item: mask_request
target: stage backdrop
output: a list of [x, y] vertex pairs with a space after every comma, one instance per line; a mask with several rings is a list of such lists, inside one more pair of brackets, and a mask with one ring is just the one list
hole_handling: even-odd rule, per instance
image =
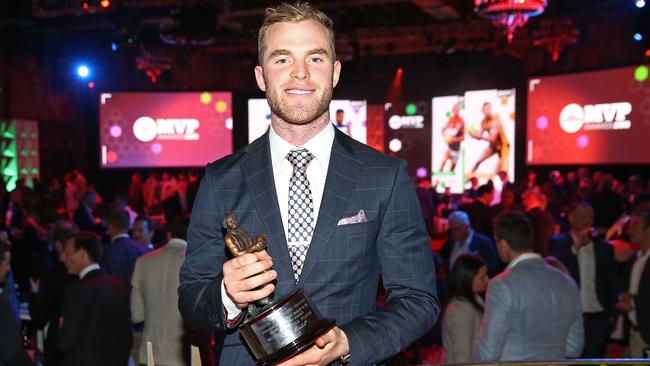
[[232, 152], [232, 96], [230, 92], [193, 92], [147, 93], [117, 92], [115, 93], [101, 93], [100, 98], [100, 166], [104, 168], [145, 167], [183, 167], [202, 166]]
[[[338, 100], [332, 100], [329, 107], [331, 120], [341, 130], [358, 141], [363, 143], [367, 143], [367, 106], [366, 101]], [[271, 122], [271, 111], [267, 101], [264, 97], [260, 99], [248, 99], [248, 125], [249, 143], [263, 135], [267, 130]], [[341, 122], [336, 122], [338, 117]]]
[[425, 101], [412, 101], [414, 102], [391, 103], [386, 103], [384, 109], [385, 126], [384, 127], [385, 153], [405, 159], [408, 163], [409, 173], [412, 177], [419, 177], [424, 178], [430, 176], [431, 137], [430, 116], [430, 104]]
[[528, 79], [527, 155], [526, 162], [531, 165], [558, 164], [615, 164], [620, 163], [633, 164], [650, 162], [650, 149], [648, 145], [650, 133], [650, 83], [647, 66], [637, 66], [598, 71], [546, 77]]
[[[432, 99], [431, 160], [432, 180], [438, 183], [437, 190], [442, 193], [447, 187], [454, 193], [462, 193], [471, 177], [477, 177], [480, 185], [492, 179], [496, 189], [500, 189], [501, 180], [492, 178], [500, 171], [506, 172], [509, 181], [513, 181], [515, 174], [514, 154], [515, 150], [515, 89], [502, 90], [490, 89], [489, 90], [467, 91], [461, 96], [436, 97]], [[488, 121], [485, 111], [491, 116]], [[457, 116], [453, 113], [457, 107]], [[455, 160], [455, 165], [451, 164]]]

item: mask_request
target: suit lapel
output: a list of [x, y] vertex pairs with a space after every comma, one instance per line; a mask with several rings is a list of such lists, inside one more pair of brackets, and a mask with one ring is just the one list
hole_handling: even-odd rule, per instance
[[303, 268], [298, 282], [299, 286], [305, 283], [316, 264], [322, 255], [332, 233], [347, 206], [350, 196], [357, 181], [359, 172], [362, 166], [360, 161], [356, 160], [353, 155], [353, 151], [348, 137], [337, 129], [335, 129], [335, 138], [333, 143], [323, 195], [316, 225]]
[[251, 193], [251, 197], [262, 220], [265, 230], [264, 234], [267, 240], [267, 249], [274, 262], [274, 268], [278, 273], [278, 281], [294, 282], [291, 261], [289, 257], [281, 214], [279, 208], [275, 187], [268, 135], [268, 131], [265, 135], [244, 149], [247, 154], [242, 160], [240, 164], [243, 178], [248, 189]]

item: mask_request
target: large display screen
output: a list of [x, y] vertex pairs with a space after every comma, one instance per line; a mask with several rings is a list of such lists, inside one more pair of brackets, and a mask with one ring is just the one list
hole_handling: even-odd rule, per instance
[[[491, 90], [468, 91], [461, 95], [432, 98], [431, 163], [432, 178], [440, 193], [449, 188], [452, 193], [462, 193], [468, 181], [474, 176], [478, 179], [479, 184], [483, 184], [502, 171], [507, 173], [508, 180], [512, 181], [515, 175], [514, 162], [515, 140], [515, 89], [504, 90], [490, 89]], [[496, 179], [492, 183], [501, 184], [500, 180]]]
[[[358, 141], [363, 143], [367, 143], [367, 106], [366, 101], [338, 100], [332, 100], [329, 107], [330, 111], [330, 118], [335, 125], [342, 131]], [[266, 99], [248, 99], [248, 121], [249, 143], [262, 136], [268, 129], [271, 122], [271, 110]]]
[[119, 92], [117, 93], [101, 93], [100, 98], [100, 166], [104, 168], [148, 167], [185, 167], [202, 166], [232, 152], [232, 96], [230, 92], [195, 92], [155, 93]]
[[526, 160], [529, 165], [645, 163], [650, 162], [650, 148], [648, 148], [648, 138], [650, 134], [650, 83], [647, 66], [640, 66], [528, 79], [527, 155]]

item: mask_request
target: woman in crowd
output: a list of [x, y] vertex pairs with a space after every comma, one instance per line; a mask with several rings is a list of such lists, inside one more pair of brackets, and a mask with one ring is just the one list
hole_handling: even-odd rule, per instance
[[473, 254], [463, 254], [456, 261], [451, 270], [449, 278], [449, 303], [445, 309], [442, 327], [442, 337], [445, 354], [445, 363], [466, 363], [472, 360], [472, 351], [474, 343], [478, 335], [483, 313], [483, 303], [482, 296], [485, 291], [488, 280], [486, 262], [480, 257]]

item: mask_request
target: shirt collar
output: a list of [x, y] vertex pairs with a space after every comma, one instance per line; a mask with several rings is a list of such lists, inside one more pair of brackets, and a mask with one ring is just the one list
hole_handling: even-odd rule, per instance
[[541, 255], [537, 254], [539, 253], [534, 253], [530, 252], [532, 253], [524, 253], [515, 258], [515, 259], [511, 260], [507, 267], [509, 269], [513, 268], [514, 266], [523, 261], [531, 259], [542, 259]]
[[293, 149], [303, 147], [313, 154], [316, 160], [323, 168], [327, 167], [331, 153], [331, 149], [335, 134], [333, 123], [328, 123], [326, 127], [308, 141], [303, 146], [294, 146], [279, 136], [274, 130], [272, 126], [270, 127], [269, 138], [272, 163], [274, 167], [280, 167], [285, 162], [290, 164], [286, 158], [287, 154]]
[[88, 273], [94, 270], [100, 269], [100, 265], [96, 263], [94, 263], [84, 268], [79, 274], [79, 278], [80, 280], [84, 278]]
[[112, 242], [120, 238], [130, 238], [130, 236], [126, 233], [121, 233], [116, 235], [111, 238], [111, 242]]
[[187, 247], [187, 243], [185, 240], [178, 238], [172, 238], [167, 242], [166, 246], [168, 246], [178, 248], [183, 248], [183, 249]]

